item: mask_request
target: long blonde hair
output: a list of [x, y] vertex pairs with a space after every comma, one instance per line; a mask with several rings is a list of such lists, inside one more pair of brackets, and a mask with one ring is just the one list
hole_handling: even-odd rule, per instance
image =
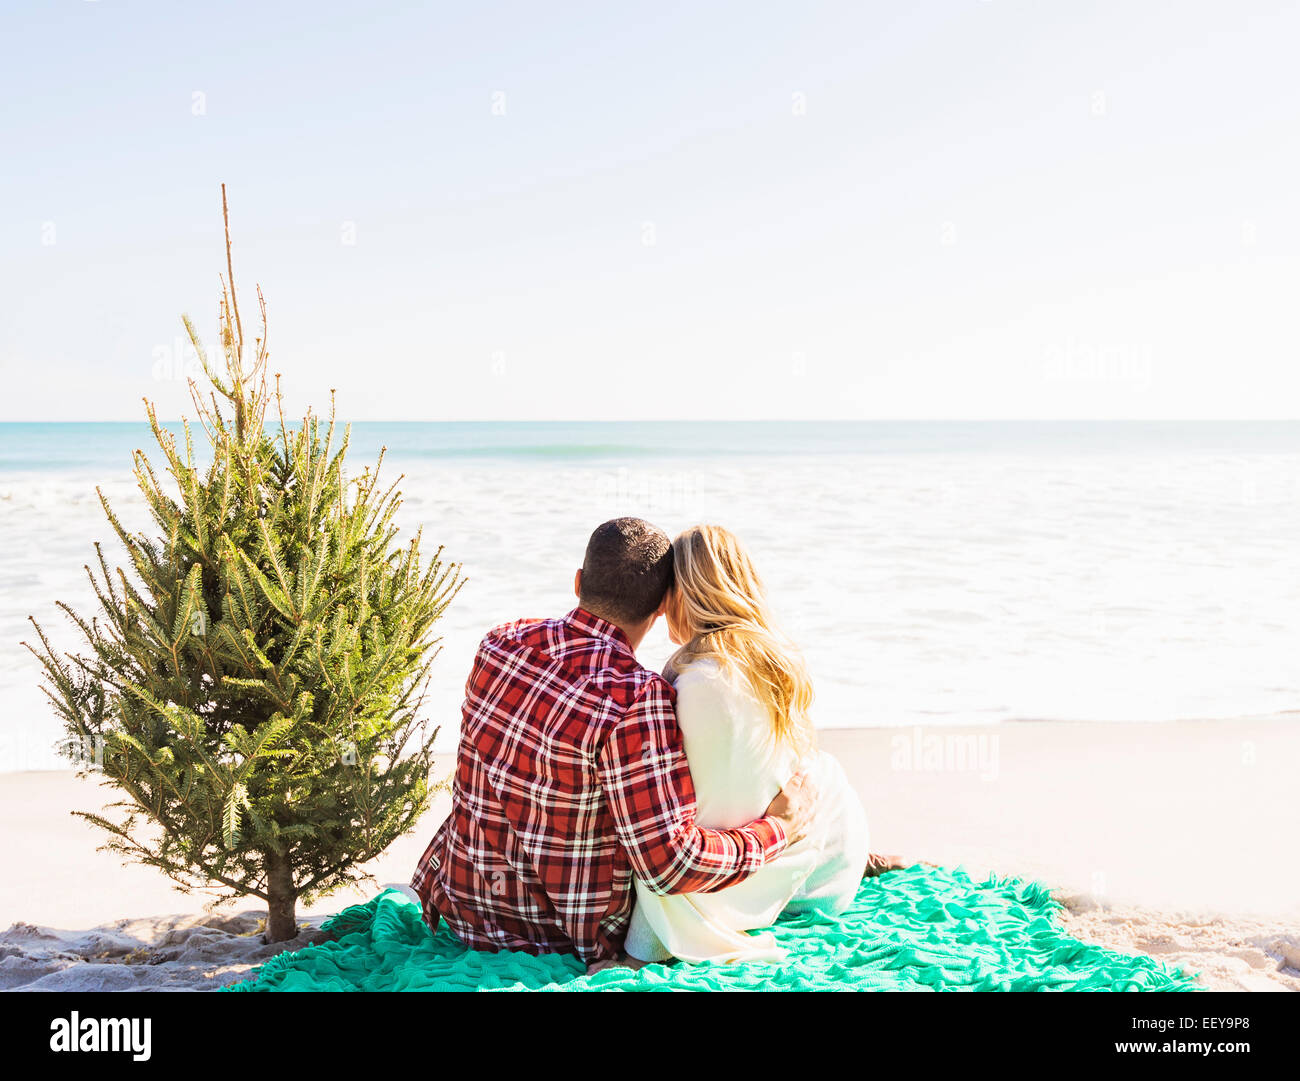
[[745, 677], [756, 698], [768, 709], [775, 738], [795, 748], [802, 756], [815, 746], [810, 714], [814, 691], [799, 651], [775, 629], [768, 607], [764, 587], [747, 553], [732, 532], [718, 526], [700, 525], [683, 531], [673, 542], [675, 580], [667, 601], [672, 622], [689, 633], [689, 638], [669, 659], [664, 674], [671, 680], [689, 663], [704, 656]]

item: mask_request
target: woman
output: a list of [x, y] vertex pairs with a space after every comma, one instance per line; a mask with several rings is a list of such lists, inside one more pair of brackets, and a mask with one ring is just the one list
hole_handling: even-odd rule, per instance
[[838, 915], [852, 902], [868, 862], [868, 830], [864, 809], [834, 757], [817, 751], [809, 714], [814, 692], [798, 652], [773, 629], [761, 583], [748, 556], [732, 533], [717, 526], [697, 526], [680, 534], [673, 543], [675, 578], [665, 609], [671, 640], [680, 647], [668, 661], [664, 675], [677, 689], [676, 712], [696, 792], [698, 824], [716, 829], [737, 828], [759, 818], [783, 784], [803, 765], [819, 791], [817, 815], [810, 835], [736, 885], [714, 893], [657, 895], [635, 880], [636, 903], [625, 947], [632, 959], [659, 962], [674, 957], [688, 961], [780, 961], [785, 955], [770, 932], [752, 936], [743, 932], [771, 925], [783, 911], [815, 909]]

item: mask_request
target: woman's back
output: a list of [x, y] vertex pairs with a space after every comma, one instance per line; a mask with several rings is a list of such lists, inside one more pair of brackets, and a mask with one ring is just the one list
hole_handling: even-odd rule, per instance
[[740, 673], [726, 669], [707, 656], [691, 663], [675, 679], [677, 718], [696, 791], [698, 824], [717, 829], [740, 828], [760, 817], [785, 782], [797, 771], [798, 759], [793, 749], [776, 741], [765, 706], [751, 692]]
[[[813, 907], [837, 913], [847, 906], [856, 891], [868, 853], [867, 824], [861, 804], [834, 758], [821, 752], [805, 763], [819, 790], [817, 821], [810, 835], [736, 885], [710, 894], [655, 895], [636, 881], [636, 906], [627, 940], [628, 953], [643, 960], [663, 960], [669, 955], [688, 960], [780, 960], [784, 955], [770, 934], [750, 936], [742, 932], [771, 925], [786, 907]], [[698, 824], [715, 829], [738, 828], [761, 816], [770, 801], [800, 766], [796, 750], [775, 737], [769, 712], [752, 692], [744, 675], [709, 658], [696, 659], [675, 678], [677, 717], [696, 793]]]

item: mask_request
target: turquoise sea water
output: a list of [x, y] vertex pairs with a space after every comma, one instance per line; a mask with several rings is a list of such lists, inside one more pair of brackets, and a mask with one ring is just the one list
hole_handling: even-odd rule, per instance
[[[1233, 422], [1033, 421], [975, 422], [875, 421], [672, 421], [590, 422], [357, 422], [351, 426], [352, 449], [361, 459], [370, 459], [385, 445], [396, 460], [481, 459], [499, 461], [626, 461], [737, 456], [780, 456], [1067, 452], [1112, 454], [1148, 451], [1295, 453], [1300, 449], [1300, 421]], [[152, 449], [153, 436], [146, 423], [84, 423], [0, 422], [0, 476], [7, 472], [128, 468], [133, 448]], [[179, 436], [180, 423], [165, 425]]]
[[[446, 617], [430, 708], [448, 743], [456, 728], [461, 688], [478, 637], [496, 621], [565, 612], [572, 605], [571, 580], [591, 528], [611, 516], [637, 513], [673, 532], [701, 520], [727, 525], [751, 548], [782, 624], [807, 653], [817, 690], [816, 722], [824, 726], [909, 725], [1033, 719], [1099, 721], [1242, 716], [1300, 711], [1300, 423], [912, 422], [366, 423], [353, 425], [349, 463], [358, 471], [387, 446], [390, 475], [405, 474], [398, 522], [463, 563], [469, 582]], [[130, 474], [133, 448], [160, 460], [146, 424], [0, 424], [0, 770], [60, 765], [50, 748], [59, 732], [37, 687], [36, 664], [19, 645], [35, 614], [64, 647], [76, 642], [53, 602], [87, 611], [92, 596], [83, 571], [95, 540], [112, 541], [94, 490], [101, 488], [130, 529], [149, 525]], [[640, 649], [643, 662], [658, 667], [672, 648], [658, 627]]]

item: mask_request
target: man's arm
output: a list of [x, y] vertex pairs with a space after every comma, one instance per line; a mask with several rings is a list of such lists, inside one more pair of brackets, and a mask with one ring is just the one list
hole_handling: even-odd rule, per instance
[[[695, 793], [667, 685], [652, 679], [602, 747], [598, 764], [602, 786], [613, 815], [615, 831], [637, 875], [654, 893], [713, 892], [743, 880], [786, 848], [793, 834], [802, 833], [807, 809], [802, 804], [789, 808], [785, 821], [770, 815], [734, 831], [706, 829], [695, 824]], [[782, 809], [791, 803], [787, 795]]]

